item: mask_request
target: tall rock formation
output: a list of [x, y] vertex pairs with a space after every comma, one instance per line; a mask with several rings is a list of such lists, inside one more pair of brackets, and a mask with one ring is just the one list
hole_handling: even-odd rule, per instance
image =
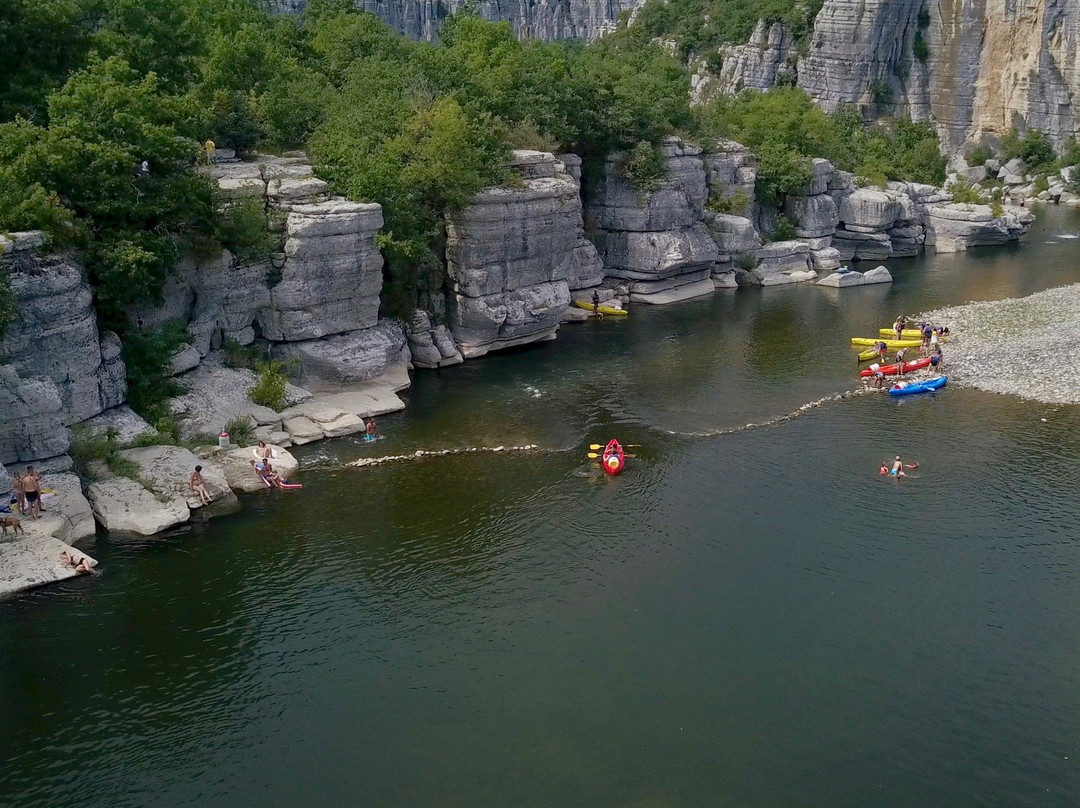
[[1080, 4], [1066, 0], [947, 0], [933, 4], [924, 0], [827, 0], [817, 18], [808, 54], [798, 62], [798, 83], [829, 112], [843, 103], [858, 103], [866, 109], [909, 113], [914, 120], [934, 120], [947, 152], [957, 155], [972, 143], [1001, 136], [1011, 128], [1044, 130], [1059, 147], [1076, 136], [1079, 111], [1072, 97], [1080, 87]]
[[449, 279], [448, 308], [449, 326], [464, 358], [480, 356], [491, 350], [554, 338], [564, 309], [570, 304], [569, 278], [573, 267], [576, 281], [580, 283], [582, 218], [578, 182], [551, 153], [515, 150], [512, 165], [522, 177], [521, 188], [491, 187], [480, 192], [468, 206], [447, 218], [447, 274]]
[[[471, 4], [479, 16], [494, 21], [509, 21], [519, 36], [549, 40], [562, 39], [593, 39], [608, 29], [622, 11], [634, 9], [639, 0], [472, 0]], [[375, 14], [401, 33], [413, 39], [435, 40], [443, 19], [469, 4], [469, 0], [354, 0], [354, 7]], [[307, 5], [306, 0], [271, 0], [271, 8], [279, 12], [300, 13]]]

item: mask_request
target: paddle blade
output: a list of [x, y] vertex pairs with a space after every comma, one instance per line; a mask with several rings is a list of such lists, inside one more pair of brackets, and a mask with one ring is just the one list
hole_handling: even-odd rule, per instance
[[604, 447], [599, 444], [591, 444], [589, 448], [594, 451], [598, 450], [603, 448]]
[[598, 456], [601, 456], [594, 452], [588, 452], [587, 457], [591, 459], [596, 459], [600, 457]]

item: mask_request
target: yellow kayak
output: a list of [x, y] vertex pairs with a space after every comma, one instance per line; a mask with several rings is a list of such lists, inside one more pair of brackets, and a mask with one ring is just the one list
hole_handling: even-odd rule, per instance
[[[901, 333], [901, 339], [921, 339], [921, 332], [917, 329], [904, 329]], [[895, 333], [892, 328], [881, 328], [879, 331], [879, 336], [887, 338], [893, 338]]]
[[892, 349], [918, 347], [922, 344], [920, 339], [904, 339], [900, 340], [875, 338], [851, 338], [851, 344], [857, 346], [873, 346], [880, 342], [884, 342], [887, 348]]
[[[622, 309], [618, 309], [600, 304], [595, 310], [605, 315], [622, 316], [628, 316], [628, 310]], [[585, 310], [592, 312], [594, 311], [594, 307], [592, 303], [588, 301], [578, 300], [574, 300], [573, 305]]]
[[858, 355], [859, 362], [865, 361], [869, 361], [880, 358], [880, 354], [874, 349], [869, 349], [862, 351]]

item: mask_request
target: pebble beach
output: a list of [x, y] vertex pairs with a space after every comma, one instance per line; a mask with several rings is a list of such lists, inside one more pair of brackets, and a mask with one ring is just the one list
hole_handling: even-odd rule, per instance
[[938, 309], [920, 315], [915, 319], [948, 325], [954, 335], [944, 351], [949, 382], [990, 392], [1007, 394], [1051, 404], [1080, 403], [1080, 283], [1047, 290], [1027, 297], [966, 304]]

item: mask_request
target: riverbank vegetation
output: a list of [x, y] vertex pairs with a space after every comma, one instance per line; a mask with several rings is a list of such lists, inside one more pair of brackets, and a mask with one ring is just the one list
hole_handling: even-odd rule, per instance
[[3, 0], [0, 7], [0, 131], [0, 230], [42, 229], [54, 245], [75, 249], [88, 272], [102, 326], [117, 331], [124, 340], [133, 405], [149, 416], [158, 416], [169, 389], [167, 356], [175, 334], [142, 334], [128, 314], [134, 304], [154, 302], [185, 251], [230, 248], [243, 260], [255, 261], [280, 247], [280, 236], [270, 232], [261, 205], [226, 201], [196, 168], [206, 139], [237, 151], [305, 149], [336, 194], [382, 204], [386, 223], [378, 242], [387, 260], [382, 312], [406, 317], [417, 303], [443, 286], [444, 213], [464, 205], [483, 186], [515, 181], [506, 166], [512, 147], [572, 151], [584, 157], [586, 172], [611, 150], [627, 150], [632, 178], [644, 191], [660, 182], [663, 168], [656, 145], [665, 134], [680, 133], [707, 147], [719, 137], [741, 140], [761, 158], [759, 195], [771, 203], [806, 186], [811, 157], [822, 157], [870, 179], [944, 180], [944, 163], [929, 125], [897, 120], [866, 127], [854, 107], [826, 116], [796, 87], [713, 100], [702, 108], [690, 108], [688, 73], [679, 55], [651, 43], [666, 31], [694, 50], [746, 39], [758, 19], [782, 19], [805, 35], [817, 6], [782, 0], [743, 0], [737, 4], [684, 0], [647, 4], [638, 23], [590, 44], [519, 41], [508, 24], [491, 24], [465, 11], [445, 19], [438, 44], [405, 40], [373, 15], [354, 11], [350, 0], [310, 0], [304, 15], [270, 15], [257, 0]]

